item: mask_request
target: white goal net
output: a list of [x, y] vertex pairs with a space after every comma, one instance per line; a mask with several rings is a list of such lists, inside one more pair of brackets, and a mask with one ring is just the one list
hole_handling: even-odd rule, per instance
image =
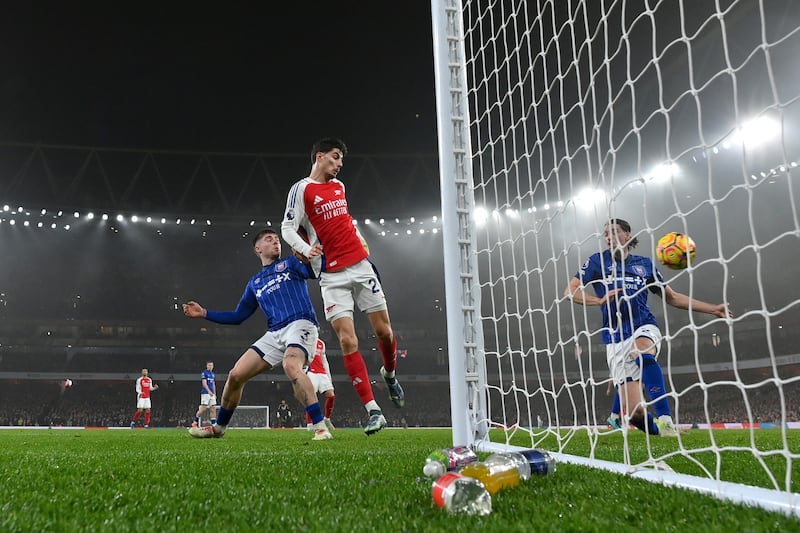
[[[625, 2], [610, 0], [432, 0], [453, 427], [453, 444], [472, 444], [483, 449], [555, 442], [561, 459], [627, 472], [640, 471], [642, 476], [800, 515], [800, 500], [792, 476], [800, 458], [797, 442], [800, 412], [799, 294], [794, 283], [800, 251], [800, 221], [795, 198], [800, 159], [800, 83], [796, 61], [800, 45], [800, 3], [790, 0], [674, 0]], [[605, 225], [616, 217], [628, 221], [639, 246], [632, 252], [652, 260], [672, 290], [711, 304], [729, 303], [732, 319], [672, 307], [654, 293], [647, 299], [663, 335], [659, 357], [673, 420], [684, 430], [667, 452], [632, 453], [630, 442], [648, 437], [632, 428], [613, 431], [607, 424], [612, 405], [600, 307], [575, 305], [564, 291], [590, 256], [606, 251]], [[690, 235], [698, 246], [695, 261], [685, 270], [670, 270], [659, 264], [654, 253], [660, 236], [673, 231]], [[752, 483], [726, 479], [729, 452], [744, 452], [753, 459]], [[619, 452], [606, 461], [595, 456], [603, 439], [621, 435]], [[736, 445], [716, 436], [723, 427], [749, 431]], [[758, 446], [760, 432], [778, 432], [775, 446]], [[675, 475], [652, 469], [692, 464]], [[590, 443], [583, 457], [574, 456], [578, 440]], [[653, 413], [656, 398], [649, 397], [645, 406]]]
[[267, 405], [239, 405], [236, 409], [236, 411], [232, 418], [228, 427], [235, 428], [270, 428], [270, 407]]

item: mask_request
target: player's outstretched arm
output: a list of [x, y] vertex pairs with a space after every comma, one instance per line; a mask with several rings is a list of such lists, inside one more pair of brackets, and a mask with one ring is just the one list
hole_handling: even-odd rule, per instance
[[189, 317], [194, 318], [204, 318], [206, 315], [206, 310], [196, 302], [192, 301], [183, 304], [182, 306], [184, 314]]
[[726, 303], [713, 304], [692, 298], [684, 294], [673, 290], [667, 284], [664, 295], [666, 303], [676, 308], [688, 310], [691, 305], [692, 310], [712, 315], [721, 318], [732, 318], [733, 316]]
[[581, 280], [577, 278], [573, 278], [564, 292], [564, 296], [572, 301], [576, 304], [590, 306], [596, 306], [603, 305], [608, 301], [616, 297], [617, 293], [621, 292], [622, 289], [616, 289], [608, 291], [603, 297], [598, 297], [587, 293], [581, 283]]

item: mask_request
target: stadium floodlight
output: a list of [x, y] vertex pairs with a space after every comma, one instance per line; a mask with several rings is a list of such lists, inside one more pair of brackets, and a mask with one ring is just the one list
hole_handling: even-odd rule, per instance
[[678, 173], [679, 169], [678, 165], [673, 162], [669, 163], [663, 163], [658, 165], [648, 174], [644, 178], [645, 180], [657, 183], [666, 182], [668, 181]]
[[746, 122], [734, 132], [734, 140], [741, 143], [749, 147], [754, 147], [770, 141], [780, 134], [780, 124], [775, 120], [768, 116], [762, 116]]

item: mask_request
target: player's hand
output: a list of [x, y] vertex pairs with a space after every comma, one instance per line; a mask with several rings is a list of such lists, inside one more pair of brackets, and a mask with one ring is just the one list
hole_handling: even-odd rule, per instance
[[715, 306], [712, 310], [711, 314], [720, 318], [733, 318], [733, 313], [729, 309], [727, 304], [723, 303], [724, 304], [719, 304]]
[[310, 259], [323, 255], [323, 246], [320, 244], [315, 244], [311, 249], [308, 254], [307, 257]]
[[152, 386], [152, 390], [158, 390], [159, 386], [155, 384]]
[[206, 310], [196, 302], [192, 301], [183, 304], [182, 308], [185, 315], [192, 318], [201, 318], [206, 316]]

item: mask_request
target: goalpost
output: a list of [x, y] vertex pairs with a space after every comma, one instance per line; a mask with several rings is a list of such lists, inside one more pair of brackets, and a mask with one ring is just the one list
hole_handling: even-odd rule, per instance
[[[800, 34], [792, 2], [654, 0], [638, 2], [580, 0], [432, 0], [453, 443], [488, 451], [507, 449], [522, 435], [533, 446], [555, 436], [557, 459], [615, 471], [800, 516], [800, 495], [791, 491], [792, 470], [800, 459], [796, 446], [800, 391], [800, 357], [794, 325], [800, 318], [794, 275], [800, 251], [800, 227], [794, 182], [800, 162], [800, 82], [795, 74]], [[698, 243], [697, 260], [684, 271], [660, 269], [671, 287], [701, 301], [729, 303], [735, 317], [725, 320], [670, 307], [654, 294], [648, 298], [664, 336], [659, 356], [676, 422], [685, 429], [708, 432], [712, 447], [696, 451], [677, 438], [677, 450], [661, 455], [648, 445], [647, 460], [631, 461], [627, 428], [618, 461], [597, 460], [594, 446], [606, 433], [611, 400], [605, 393], [609, 380], [598, 307], [575, 306], [563, 292], [587, 257], [605, 249], [604, 224], [616, 216], [631, 222], [640, 244], [635, 253], [655, 259], [655, 242], [668, 231], [687, 233]], [[722, 452], [751, 453], [772, 488], [730, 483], [722, 476]], [[716, 445], [711, 431], [725, 423], [751, 430], [748, 445], [734, 448]], [[759, 426], [778, 428], [783, 447], [764, 451], [756, 445]], [[577, 435], [587, 436], [592, 448], [587, 458], [562, 453]], [[703, 475], [672, 473], [667, 463], [678, 456], [696, 465]], [[785, 466], [785, 476], [776, 476], [767, 464], [776, 458]], [[703, 452], [717, 456], [715, 466], [704, 467], [697, 458]]]

